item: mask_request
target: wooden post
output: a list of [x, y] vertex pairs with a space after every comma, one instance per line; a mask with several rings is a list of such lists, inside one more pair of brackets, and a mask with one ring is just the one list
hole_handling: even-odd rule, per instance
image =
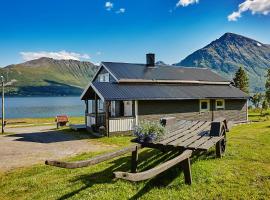
[[248, 122], [249, 121], [248, 114], [248, 100], [247, 98], [246, 105], [246, 121]]
[[135, 100], [135, 124], [137, 127], [139, 123], [138, 120], [139, 120], [138, 117], [138, 102], [139, 101]]
[[5, 112], [4, 107], [4, 78], [5, 77], [1, 76], [2, 90], [2, 135], [4, 132], [5, 121], [5, 117], [4, 110]]
[[138, 147], [137, 145], [134, 151], [132, 151], [131, 169], [131, 173], [136, 173], [137, 171], [138, 157]]
[[190, 159], [188, 158], [184, 160], [181, 162], [181, 165], [184, 173], [185, 183], [191, 185], [192, 183], [192, 177], [191, 172]]
[[110, 101], [106, 101], [104, 102], [105, 104], [105, 124], [107, 137], [111, 136], [109, 134], [109, 111]]
[[87, 114], [89, 113], [89, 109], [88, 106], [89, 108], [88, 100], [85, 100], [85, 107], [86, 105], [85, 112], [85, 124], [87, 127]]
[[222, 156], [221, 142], [222, 141], [218, 141], [216, 144], [216, 156], [217, 158], [221, 158]]
[[214, 119], [214, 110], [215, 104], [215, 100], [212, 100], [211, 98], [210, 103], [210, 108], [212, 116], [211, 117], [211, 121], [215, 120]]
[[98, 116], [98, 102], [97, 95], [95, 92], [95, 128], [97, 128]]

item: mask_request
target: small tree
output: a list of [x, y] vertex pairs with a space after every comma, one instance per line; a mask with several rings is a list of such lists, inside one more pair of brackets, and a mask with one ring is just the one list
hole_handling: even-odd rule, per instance
[[261, 93], [257, 93], [255, 94], [254, 94], [251, 100], [251, 101], [255, 107], [255, 108], [259, 108], [262, 104], [264, 97], [265, 96]]
[[249, 82], [247, 74], [243, 68], [241, 66], [235, 74], [235, 77], [233, 79], [235, 86], [244, 92], [249, 93]]
[[267, 110], [268, 108], [268, 103], [266, 99], [265, 99], [262, 104], [261, 112], [261, 116], [263, 114], [263, 110]]
[[265, 90], [266, 88], [265, 94], [265, 98], [268, 103], [270, 103], [270, 69], [268, 69], [266, 77]]

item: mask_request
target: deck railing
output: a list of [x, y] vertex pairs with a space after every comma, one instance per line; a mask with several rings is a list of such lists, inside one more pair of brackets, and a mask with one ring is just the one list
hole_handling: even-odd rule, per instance
[[133, 117], [120, 117], [118, 118], [110, 118], [109, 121], [109, 131], [112, 132], [121, 132], [130, 131], [134, 130], [135, 124], [135, 118]]
[[[134, 130], [135, 124], [135, 118], [133, 117], [110, 117], [109, 120], [109, 131], [112, 132], [121, 132], [130, 131]], [[86, 115], [87, 119], [87, 127], [91, 127], [93, 125], [97, 124], [99, 126], [105, 125], [105, 113], [98, 113], [97, 122], [98, 123], [94, 122], [96, 121], [95, 113], [89, 113]]]
[[105, 113], [98, 113], [97, 122], [96, 124], [96, 120], [95, 113], [88, 113], [87, 116], [87, 126], [90, 127], [95, 124], [100, 125], [104, 125], [105, 123]]

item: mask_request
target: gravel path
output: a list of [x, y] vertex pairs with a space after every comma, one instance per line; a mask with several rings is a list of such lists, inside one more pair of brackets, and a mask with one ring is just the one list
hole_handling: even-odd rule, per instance
[[56, 126], [41, 126], [39, 127], [9, 128], [6, 129], [6, 132], [10, 132], [15, 134], [7, 135], [0, 135], [0, 171], [5, 171], [16, 168], [28, 166], [39, 163], [43, 163], [47, 159], [58, 159], [77, 154], [85, 152], [93, 152], [106, 150], [112, 148], [111, 146], [97, 143], [90, 141], [92, 140], [79, 139], [69, 134], [64, 133], [60, 131], [53, 130]]

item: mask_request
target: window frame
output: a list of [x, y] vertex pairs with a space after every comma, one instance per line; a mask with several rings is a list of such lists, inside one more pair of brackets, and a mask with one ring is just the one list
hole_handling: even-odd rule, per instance
[[[199, 103], [199, 106], [200, 112], [206, 112], [210, 111], [210, 100], [208, 99], [201, 99]], [[205, 102], [207, 103], [207, 109], [202, 109], [202, 103]]]
[[[216, 99], [215, 102], [215, 109], [218, 110], [224, 110], [225, 108], [225, 100], [223, 99]], [[222, 106], [218, 106], [217, 103], [219, 101], [223, 102]]]

